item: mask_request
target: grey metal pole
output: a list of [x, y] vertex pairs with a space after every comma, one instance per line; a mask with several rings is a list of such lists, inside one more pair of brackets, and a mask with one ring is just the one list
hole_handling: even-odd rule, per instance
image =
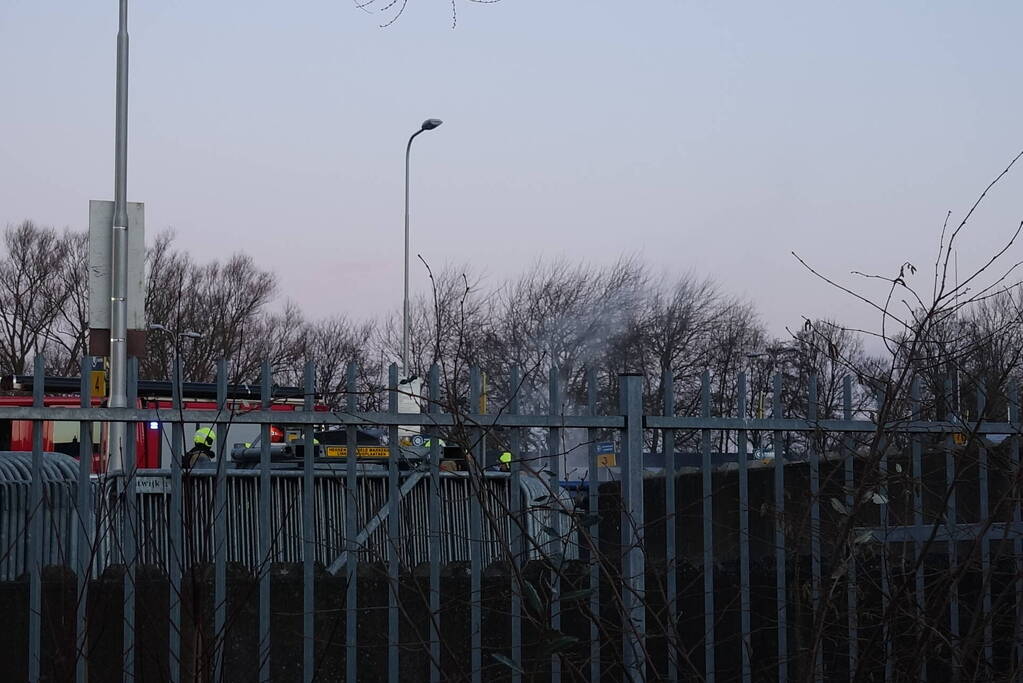
[[[115, 125], [115, 169], [114, 208], [112, 225], [110, 367], [110, 407], [127, 407], [127, 307], [128, 225], [126, 202], [128, 80], [128, 59], [127, 0], [119, 0], [119, 27], [117, 37]], [[124, 422], [112, 422], [109, 429], [108, 470], [117, 470], [123, 468], [122, 455], [126, 431]]]
[[404, 223], [404, 286], [403, 309], [402, 344], [401, 358], [403, 379], [408, 379], [409, 301], [410, 244], [409, 217], [410, 177], [410, 152], [413, 139], [424, 131], [431, 130], [441, 125], [442, 121], [438, 119], [428, 119], [422, 124], [420, 129], [410, 136], [407, 145], [405, 163], [405, 200]]
[[402, 346], [401, 358], [402, 370], [402, 379], [406, 378], [408, 374], [409, 299], [410, 244], [409, 218], [410, 174], [410, 150], [413, 139], [423, 131], [421, 129], [409, 137], [406, 150], [405, 167], [404, 243], [404, 272]]

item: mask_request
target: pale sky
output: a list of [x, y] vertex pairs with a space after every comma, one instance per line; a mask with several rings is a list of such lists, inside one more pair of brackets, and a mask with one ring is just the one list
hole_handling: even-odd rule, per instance
[[[149, 236], [169, 226], [200, 261], [243, 250], [280, 276], [280, 290], [314, 317], [343, 312], [362, 318], [398, 310], [401, 300], [404, 145], [428, 116], [444, 119], [443, 127], [419, 136], [413, 146], [413, 249], [433, 264], [468, 263], [495, 282], [520, 272], [539, 256], [564, 256], [603, 265], [628, 252], [640, 256], [659, 272], [693, 271], [712, 276], [727, 290], [753, 299], [772, 333], [800, 324], [801, 316], [831, 316], [869, 326], [878, 318], [810, 277], [789, 254], [793, 250], [848, 283], [853, 269], [893, 274], [903, 260], [931, 268], [945, 211], [959, 216], [1023, 145], [1022, 2], [812, 2], [726, 3], [503, 0], [493, 5], [456, 1], [457, 28], [447, 0], [409, 0], [404, 17], [382, 29], [394, 12], [365, 12], [350, 1], [131, 0], [131, 42], [128, 199], [145, 202]], [[89, 199], [112, 199], [114, 68], [117, 1], [1, 0], [0, 7], [0, 226], [30, 218], [45, 225], [86, 227]], [[960, 270], [991, 252], [1023, 216], [1023, 167], [989, 199], [960, 255]], [[414, 261], [414, 288], [426, 289], [425, 270]]]

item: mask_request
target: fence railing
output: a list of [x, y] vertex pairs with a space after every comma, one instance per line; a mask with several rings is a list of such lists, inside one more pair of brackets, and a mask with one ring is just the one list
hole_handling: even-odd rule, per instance
[[[841, 419], [819, 419], [816, 380], [808, 379], [805, 415], [785, 417], [777, 378], [770, 417], [748, 418], [746, 378], [738, 376], [734, 416], [711, 416], [711, 381], [704, 374], [699, 416], [676, 416], [671, 374], [665, 374], [662, 415], [644, 412], [641, 376], [621, 375], [619, 412], [599, 415], [594, 375], [589, 375], [586, 414], [557, 414], [562, 388], [552, 371], [548, 414], [521, 415], [516, 372], [509, 379], [511, 400], [487, 414], [467, 414], [441, 400], [439, 370], [430, 371], [424, 413], [398, 413], [398, 370], [390, 369], [387, 412], [356, 411], [355, 368], [349, 368], [347, 410], [315, 411], [314, 367], [306, 367], [304, 410], [273, 412], [270, 369], [264, 365], [259, 408], [239, 412], [228, 407], [225, 362], [218, 367], [218, 411], [184, 410], [177, 391], [172, 411], [92, 407], [88, 382], [82, 381], [80, 408], [43, 407], [42, 363], [37, 361], [33, 408], [0, 407], [0, 419], [34, 421], [32, 453], [0, 455], [0, 587], [13, 634], [0, 658], [10, 680], [430, 680], [1004, 680], [1023, 672], [1023, 523], [1020, 512], [1018, 391], [1008, 391], [1006, 421], [986, 420], [987, 398], [979, 396], [974, 420], [927, 420], [914, 384], [897, 411], [883, 401], [870, 413], [853, 411], [851, 381], [845, 381]], [[170, 424], [171, 467], [137, 471], [131, 439], [123, 445], [123, 471], [91, 476], [93, 421]], [[326, 426], [346, 430], [346, 454], [325, 467], [308, 447], [290, 470], [271, 463], [269, 428], [283, 421], [302, 430], [306, 445]], [[219, 454], [212, 469], [190, 469], [185, 461], [185, 428], [196, 423], [215, 425]], [[260, 463], [244, 471], [229, 466], [228, 426], [259, 425]], [[41, 426], [51, 420], [80, 422], [80, 459], [44, 452]], [[384, 427], [390, 457], [374, 469], [358, 461], [356, 428]], [[570, 492], [562, 484], [564, 454], [583, 449], [590, 474]], [[401, 449], [400, 426], [423, 429], [430, 449], [417, 460]], [[506, 472], [486, 468], [488, 439], [513, 455]], [[440, 438], [463, 449], [461, 471], [444, 469]], [[700, 457], [700, 467], [678, 467], [676, 455], [683, 443]], [[470, 372], [467, 406], [480, 406], [480, 374]], [[614, 443], [617, 466], [603, 468], [599, 443]], [[659, 443], [662, 467], [643, 467], [649, 443]]]

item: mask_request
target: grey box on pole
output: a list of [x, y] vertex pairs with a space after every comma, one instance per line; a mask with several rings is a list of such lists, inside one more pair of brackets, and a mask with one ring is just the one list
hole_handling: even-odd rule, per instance
[[[114, 202], [105, 200], [89, 200], [89, 307], [90, 353], [97, 356], [109, 355], [109, 341], [111, 321], [111, 249]], [[139, 356], [144, 351], [145, 319], [144, 259], [145, 261], [144, 203], [130, 201], [127, 205], [128, 226], [128, 355]]]

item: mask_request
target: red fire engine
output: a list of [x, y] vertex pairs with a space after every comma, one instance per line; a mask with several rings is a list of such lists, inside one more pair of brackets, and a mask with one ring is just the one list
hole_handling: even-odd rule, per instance
[[[170, 429], [165, 430], [162, 422], [138, 423], [135, 427], [137, 463], [138, 468], [160, 468], [169, 465]], [[76, 421], [47, 421], [42, 422], [43, 451], [65, 453], [75, 458], [79, 456], [80, 423]], [[44, 381], [44, 407], [80, 407], [80, 379], [48, 377]], [[0, 451], [32, 451], [33, 420], [0, 420]], [[136, 408], [163, 410], [172, 416], [171, 386], [169, 382], [139, 381]], [[32, 406], [33, 376], [6, 376], [0, 382], [0, 406]], [[216, 400], [216, 384], [184, 383], [182, 387], [182, 407], [187, 410], [211, 411], [211, 421], [218, 411]], [[250, 386], [229, 386], [228, 391], [228, 411], [234, 413], [258, 409], [260, 405], [259, 388]], [[92, 428], [93, 473], [105, 472], [107, 454], [107, 423], [95, 422]], [[302, 390], [294, 387], [273, 387], [271, 410], [286, 412], [294, 411], [302, 405]], [[97, 407], [105, 404], [105, 398], [97, 397], [90, 402]], [[272, 431], [279, 441], [284, 439], [284, 431], [277, 429]], [[186, 448], [190, 448], [191, 434], [186, 433]], [[315, 410], [327, 410], [318, 404]]]

